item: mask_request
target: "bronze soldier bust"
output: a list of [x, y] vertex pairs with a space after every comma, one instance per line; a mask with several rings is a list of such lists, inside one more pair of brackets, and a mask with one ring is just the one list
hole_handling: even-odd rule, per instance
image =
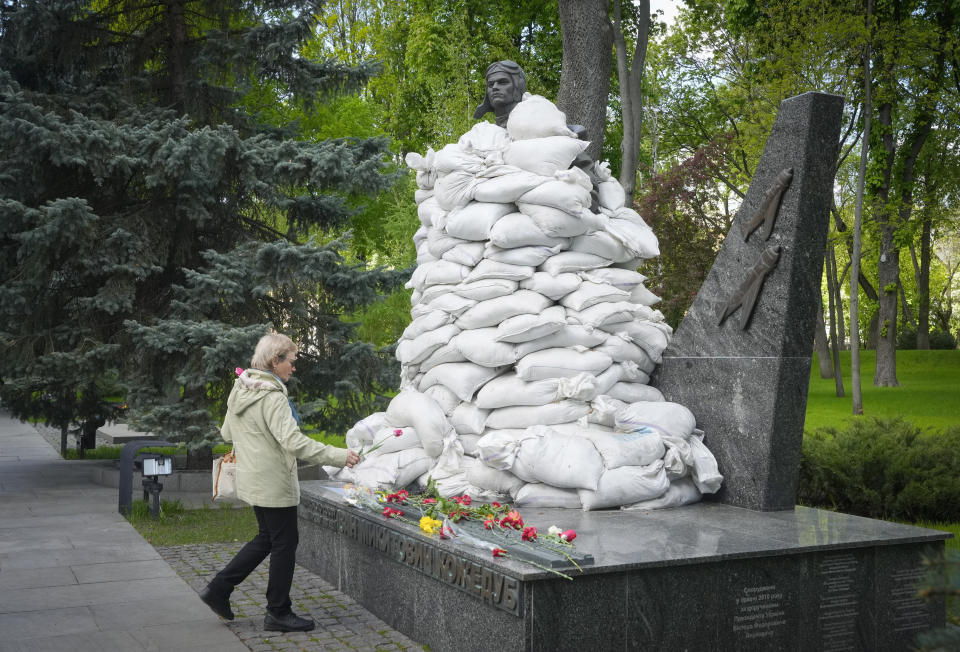
[[507, 118], [512, 110], [521, 100], [526, 90], [526, 75], [517, 63], [509, 60], [504, 60], [490, 64], [485, 72], [486, 88], [484, 102], [475, 110], [474, 119], [480, 119], [486, 114], [492, 111], [495, 115], [496, 125], [506, 128]]

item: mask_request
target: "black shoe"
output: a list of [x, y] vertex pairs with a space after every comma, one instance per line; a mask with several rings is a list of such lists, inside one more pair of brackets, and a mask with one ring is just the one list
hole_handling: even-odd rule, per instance
[[292, 613], [281, 616], [277, 616], [267, 613], [264, 619], [264, 630], [269, 631], [292, 632], [296, 631], [301, 632], [312, 631], [316, 625], [313, 620], [302, 618]]
[[234, 614], [231, 609], [228, 596], [224, 596], [218, 593], [208, 585], [200, 591], [199, 595], [202, 601], [210, 607], [212, 611], [222, 618], [228, 620], [234, 620]]

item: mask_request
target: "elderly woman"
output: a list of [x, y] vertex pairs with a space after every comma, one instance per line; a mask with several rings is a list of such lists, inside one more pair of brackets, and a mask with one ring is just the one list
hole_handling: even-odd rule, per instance
[[298, 541], [297, 511], [300, 495], [296, 459], [301, 459], [317, 464], [351, 467], [360, 460], [354, 451], [321, 444], [301, 434], [288, 398], [286, 385], [295, 369], [297, 348], [287, 336], [269, 333], [259, 340], [249, 368], [239, 376], [228, 399], [228, 411], [221, 430], [224, 441], [233, 442], [237, 458], [237, 493], [239, 498], [252, 505], [260, 530], [209, 583], [200, 593], [200, 597], [216, 614], [228, 620], [234, 619], [229, 600], [230, 593], [270, 554], [270, 562], [264, 630], [272, 631], [311, 631], [315, 622], [293, 614], [289, 595], [295, 566]]

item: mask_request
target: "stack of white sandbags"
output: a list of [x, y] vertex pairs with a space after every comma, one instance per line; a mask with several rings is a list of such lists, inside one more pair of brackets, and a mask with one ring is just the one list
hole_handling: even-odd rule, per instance
[[[693, 417], [684, 407], [664, 402], [659, 390], [646, 384], [673, 332], [653, 306], [660, 300], [642, 285], [646, 278], [635, 270], [642, 260], [659, 255], [656, 237], [636, 212], [624, 205], [624, 190], [604, 166], [594, 165], [592, 173], [601, 180], [595, 189], [587, 172], [571, 165], [587, 146], [567, 129], [565, 116], [544, 98], [529, 95], [513, 109], [506, 129], [484, 122], [476, 125], [456, 143], [425, 155], [408, 154], [407, 163], [417, 171], [417, 204], [422, 226], [415, 235], [419, 263], [407, 286], [413, 289], [411, 319], [395, 353], [402, 366], [401, 393], [386, 412], [368, 417], [347, 434], [349, 447], [369, 446], [398, 429], [405, 433], [338, 477], [376, 486], [402, 486], [416, 477], [433, 477], [442, 492], [491, 499], [510, 497], [516, 504], [601, 508], [658, 500], [672, 504], [691, 502], [720, 486], [715, 461], [694, 433]], [[599, 211], [591, 211], [593, 190], [599, 199]]]

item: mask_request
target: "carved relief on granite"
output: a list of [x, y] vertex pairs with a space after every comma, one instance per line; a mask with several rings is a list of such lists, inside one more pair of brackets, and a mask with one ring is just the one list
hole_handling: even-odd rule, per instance
[[760, 290], [767, 275], [775, 268], [780, 257], [781, 245], [773, 245], [762, 252], [758, 260], [749, 270], [746, 277], [719, 311], [717, 325], [722, 324], [725, 319], [739, 308], [741, 307], [740, 328], [745, 329], [753, 312]]
[[784, 193], [791, 183], [793, 176], [793, 168], [786, 168], [779, 173], [773, 184], [766, 192], [756, 213], [750, 220], [746, 222], [742, 230], [744, 241], [748, 239], [751, 233], [763, 223], [764, 227], [762, 238], [767, 241], [772, 233], [775, 220]]

